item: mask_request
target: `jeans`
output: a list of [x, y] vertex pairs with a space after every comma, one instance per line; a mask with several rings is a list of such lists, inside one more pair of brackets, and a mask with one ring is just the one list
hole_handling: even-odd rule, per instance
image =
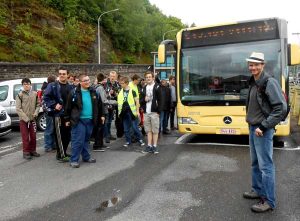
[[142, 140], [142, 135], [138, 127], [138, 117], [137, 119], [133, 119], [131, 113], [127, 111], [126, 111], [123, 116], [123, 122], [124, 130], [126, 141], [126, 142], [130, 144], [131, 142], [131, 132], [130, 134], [131, 129], [131, 127], [135, 135], [138, 140], [138, 141]]
[[174, 122], [175, 116], [176, 106], [176, 102], [171, 102], [173, 103], [173, 107], [171, 112], [170, 110], [170, 128], [174, 128]]
[[54, 140], [54, 128], [53, 119], [50, 115], [49, 117], [46, 113], [45, 117], [46, 115], [46, 127], [44, 133], [44, 148], [47, 149], [53, 149], [55, 147]]
[[267, 129], [264, 133], [262, 137], [256, 136], [255, 133], [255, 129], [259, 126], [250, 126], [249, 142], [250, 146], [251, 165], [252, 173], [252, 189], [258, 194], [265, 199], [272, 208], [275, 208], [275, 167], [273, 163], [273, 141], [274, 129]]
[[169, 113], [168, 111], [161, 111], [160, 114], [160, 127], [159, 132], [166, 132], [167, 130], [168, 123]]
[[109, 139], [111, 135], [111, 125], [112, 121], [114, 118], [114, 111], [112, 110], [113, 111], [109, 111], [108, 114], [105, 115], [104, 131], [104, 137], [107, 139]]
[[77, 125], [73, 127], [72, 126], [71, 135], [71, 157], [70, 161], [73, 162], [77, 162], [79, 161], [80, 153], [82, 156], [82, 160], [87, 162], [90, 158], [89, 147], [89, 140], [91, 136], [93, 129], [93, 121], [90, 119], [80, 119]]

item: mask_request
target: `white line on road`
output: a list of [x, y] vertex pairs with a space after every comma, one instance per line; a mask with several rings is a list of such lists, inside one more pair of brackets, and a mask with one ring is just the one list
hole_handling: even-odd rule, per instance
[[[186, 143], [185, 140], [189, 138], [187, 137], [193, 136], [197, 136], [193, 134], [184, 134], [184, 135], [177, 139], [178, 140], [174, 143], [177, 144], [194, 145], [208, 145], [221, 146], [225, 146], [242, 147], [249, 147], [249, 145], [241, 144], [237, 144], [219, 143]], [[295, 151], [300, 150], [300, 146], [298, 146], [294, 148], [288, 147], [274, 147], [274, 149], [278, 150], [291, 151]]]
[[[15, 148], [16, 147], [17, 147], [22, 144], [22, 140], [21, 142], [14, 143], [13, 145], [9, 145], [2, 147], [0, 147], [0, 154], [8, 151]], [[43, 136], [39, 137], [37, 137], [36, 141], [43, 139]]]

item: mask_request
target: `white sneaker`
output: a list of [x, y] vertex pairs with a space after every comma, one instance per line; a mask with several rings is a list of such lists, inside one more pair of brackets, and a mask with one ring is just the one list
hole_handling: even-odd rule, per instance
[[155, 154], [158, 154], [159, 152], [157, 148], [158, 147], [153, 147], [152, 151], [154, 155]]
[[122, 146], [127, 147], [131, 144], [128, 142], [127, 142]]

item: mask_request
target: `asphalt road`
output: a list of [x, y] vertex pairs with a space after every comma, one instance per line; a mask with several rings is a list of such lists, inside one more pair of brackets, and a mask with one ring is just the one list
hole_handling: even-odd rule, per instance
[[[20, 131], [18, 127], [13, 127], [12, 130], [12, 132], [2, 137], [0, 137], [0, 157], [5, 155], [16, 151], [21, 150], [22, 146], [22, 139], [20, 133]], [[39, 132], [38, 130], [37, 135], [37, 144], [38, 146], [42, 146], [43, 144], [43, 132]]]
[[249, 149], [247, 145], [247, 138], [211, 136], [183, 136], [178, 141], [179, 135], [175, 133], [160, 138], [160, 151], [159, 155], [141, 154], [138, 144], [126, 149], [122, 147], [124, 140], [118, 140], [110, 145], [110, 149], [103, 153], [92, 153], [97, 160], [96, 164], [82, 164], [79, 169], [71, 169], [68, 164], [62, 164], [55, 161], [55, 153], [43, 153], [41, 157], [30, 161], [22, 160], [20, 150], [4, 155], [0, 159], [0, 214], [1, 220], [72, 220], [195, 220], [258, 220], [293, 221], [300, 220], [299, 202], [300, 190], [299, 186], [300, 176], [299, 150], [298, 146], [300, 137], [298, 127], [294, 125], [296, 129], [292, 131], [292, 135], [285, 139], [285, 146], [274, 150], [274, 157], [276, 168], [276, 188], [277, 206], [276, 210], [263, 214], [255, 214], [250, 211], [250, 207], [255, 201], [243, 199], [242, 192], [250, 189], [250, 168]]

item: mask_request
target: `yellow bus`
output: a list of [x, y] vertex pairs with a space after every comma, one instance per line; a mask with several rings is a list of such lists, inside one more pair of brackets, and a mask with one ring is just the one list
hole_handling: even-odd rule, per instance
[[[225, 24], [206, 27], [187, 28], [182, 30], [177, 33], [175, 41], [167, 40], [160, 43], [158, 50], [158, 58], [160, 63], [164, 63], [167, 45], [173, 45], [176, 50], [177, 105], [178, 127], [180, 133], [244, 135], [249, 133], [247, 124], [245, 120], [245, 102], [248, 90], [248, 81], [251, 75], [248, 69], [247, 63], [245, 59], [253, 52], [261, 52], [265, 54], [266, 65], [264, 71], [277, 79], [281, 86], [284, 93], [288, 95], [288, 86], [289, 82], [288, 73], [288, 65], [295, 65], [300, 63], [300, 50], [298, 46], [288, 44], [287, 20], [276, 18], [263, 19]], [[276, 136], [287, 136], [290, 132], [290, 121], [288, 117], [285, 121], [276, 126]]]

